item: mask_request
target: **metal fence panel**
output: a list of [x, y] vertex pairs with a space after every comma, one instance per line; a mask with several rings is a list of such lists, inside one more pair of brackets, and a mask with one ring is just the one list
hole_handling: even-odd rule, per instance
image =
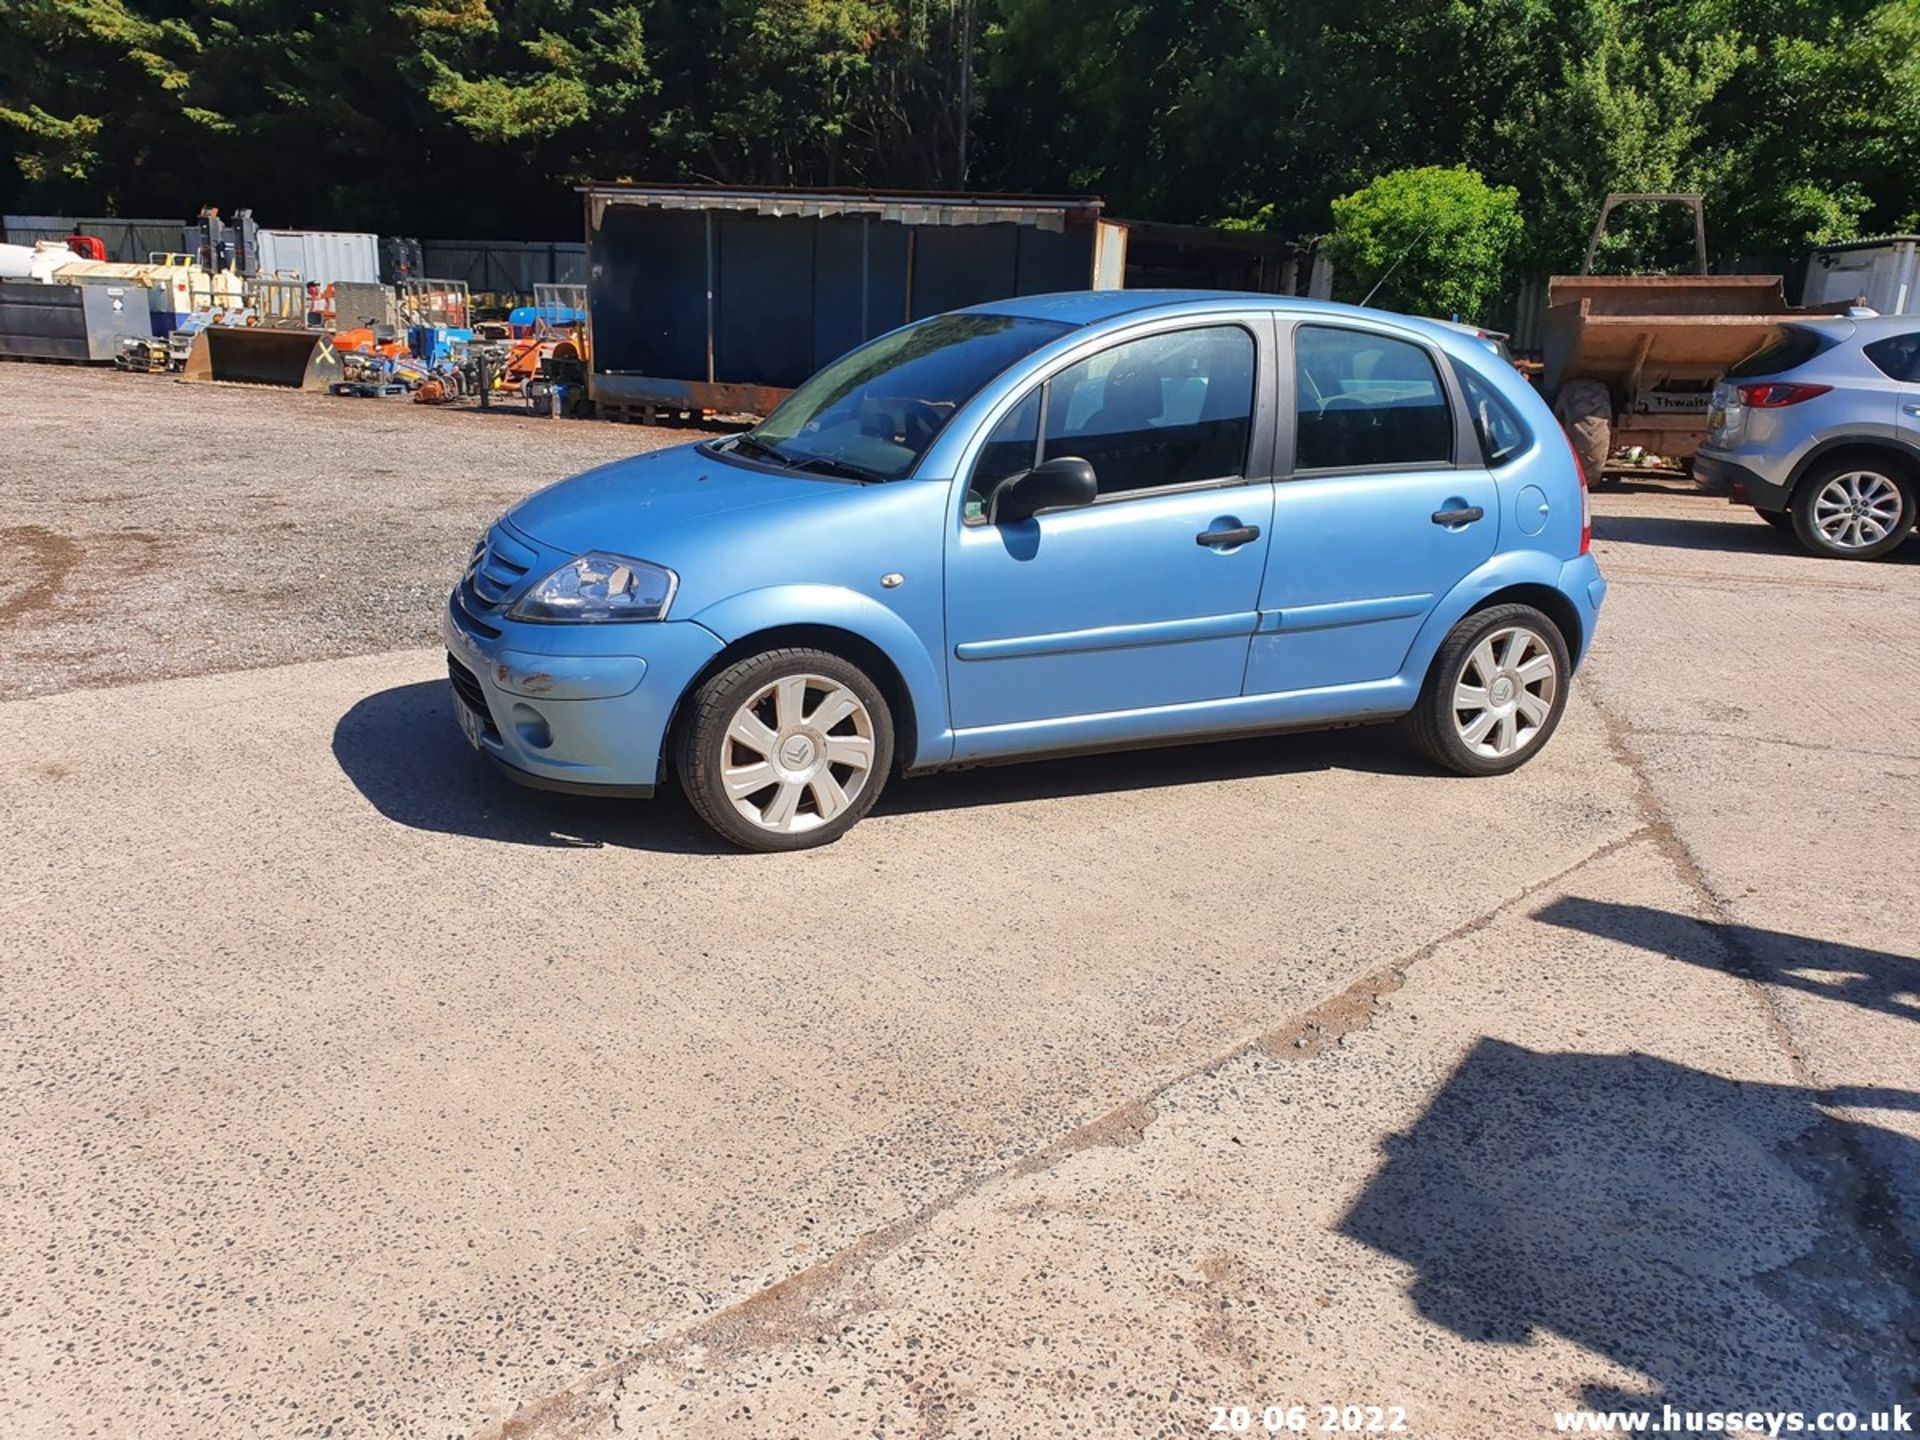
[[103, 241], [110, 261], [125, 263], [145, 263], [151, 254], [177, 251], [181, 247], [183, 223], [179, 220], [39, 215], [7, 215], [0, 219], [4, 225], [6, 242], [29, 246], [40, 240], [64, 240], [75, 232], [96, 236]]
[[530, 242], [430, 239], [421, 241], [423, 273], [464, 281], [474, 293], [531, 295], [536, 284], [584, 284], [586, 280], [585, 244], [581, 242]]

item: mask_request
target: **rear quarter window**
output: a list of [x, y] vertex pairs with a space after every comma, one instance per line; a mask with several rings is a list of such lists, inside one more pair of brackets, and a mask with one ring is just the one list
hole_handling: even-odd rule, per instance
[[1837, 342], [1821, 332], [1809, 328], [1789, 326], [1780, 339], [1733, 366], [1726, 373], [1729, 378], [1740, 379], [1778, 375], [1807, 363]]
[[1463, 390], [1485, 463], [1491, 468], [1498, 468], [1527, 449], [1531, 441], [1531, 433], [1513, 407], [1485, 380], [1467, 365], [1455, 362], [1454, 368]]

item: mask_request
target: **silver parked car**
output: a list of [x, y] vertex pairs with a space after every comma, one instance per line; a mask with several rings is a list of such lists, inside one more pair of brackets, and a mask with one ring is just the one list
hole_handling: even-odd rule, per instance
[[1873, 316], [1800, 320], [1784, 326], [1780, 340], [1729, 370], [1712, 395], [1707, 439], [1695, 459], [1695, 476], [1706, 488], [1753, 507], [1765, 520], [1792, 533], [1815, 555], [1870, 560], [1891, 552], [1913, 531], [1920, 508], [1920, 317]]

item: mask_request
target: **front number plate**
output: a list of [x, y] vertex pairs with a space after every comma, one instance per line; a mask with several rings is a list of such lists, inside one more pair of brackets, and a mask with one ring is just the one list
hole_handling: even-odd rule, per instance
[[481, 725], [478, 717], [466, 703], [456, 697], [454, 703], [457, 721], [464, 736], [475, 750], [481, 750]]

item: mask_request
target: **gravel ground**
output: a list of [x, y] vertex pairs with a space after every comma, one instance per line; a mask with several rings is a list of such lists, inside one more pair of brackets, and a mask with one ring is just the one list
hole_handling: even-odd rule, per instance
[[695, 431], [540, 419], [513, 412], [454, 411], [232, 386], [189, 386], [165, 378], [10, 362], [0, 366], [0, 430], [8, 439], [0, 497], [0, 677], [13, 697], [434, 644], [440, 604], [479, 529], [515, 499], [545, 484], [608, 460], [697, 438]]

